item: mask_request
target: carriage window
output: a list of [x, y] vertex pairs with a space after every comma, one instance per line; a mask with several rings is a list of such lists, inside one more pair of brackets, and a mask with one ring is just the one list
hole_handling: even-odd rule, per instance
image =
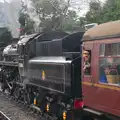
[[[120, 53], [120, 44], [118, 43], [114, 43], [112, 44], [105, 44], [105, 47], [104, 56], [101, 56], [101, 51], [100, 53], [99, 60], [100, 69], [98, 70], [100, 70], [99, 79], [100, 82], [103, 83], [115, 85], [120, 85], [120, 55], [119, 57]], [[101, 50], [101, 46], [100, 48], [100, 52]]]
[[106, 58], [100, 58], [100, 62], [99, 60], [100, 64], [100, 82], [102, 83], [113, 84], [120, 85], [120, 58], [116, 57], [118, 58], [108, 57]]
[[117, 51], [118, 47], [117, 48], [118, 44], [117, 43], [113, 43], [111, 44], [106, 44], [105, 47], [105, 56], [108, 56], [117, 55]]
[[91, 75], [91, 51], [90, 50], [86, 50], [84, 51], [83, 52], [83, 67], [84, 75]]
[[101, 44], [100, 47], [100, 56], [104, 56], [105, 50], [105, 44]]
[[111, 44], [101, 44], [100, 46], [100, 50], [99, 53], [100, 51], [100, 56], [113, 56], [120, 55], [120, 43], [111, 43], [113, 44], [109, 43]]
[[118, 43], [117, 46], [117, 55], [120, 56], [120, 43]]

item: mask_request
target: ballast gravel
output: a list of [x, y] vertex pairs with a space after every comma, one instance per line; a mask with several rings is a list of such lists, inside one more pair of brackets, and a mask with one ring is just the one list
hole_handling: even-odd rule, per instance
[[23, 104], [17, 103], [13, 100], [6, 98], [6, 96], [2, 93], [0, 91], [0, 111], [4, 113], [10, 120], [45, 120], [45, 119], [40, 117], [38, 114], [34, 114], [33, 111], [29, 110], [31, 109], [25, 108]]

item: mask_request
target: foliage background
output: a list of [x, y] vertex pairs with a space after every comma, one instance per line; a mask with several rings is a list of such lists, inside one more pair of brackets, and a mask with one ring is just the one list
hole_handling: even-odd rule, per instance
[[[77, 9], [71, 9], [71, 5], [70, 4], [71, 0], [30, 0], [31, 2], [31, 7], [30, 9], [31, 13], [35, 13], [37, 15], [33, 15], [36, 17], [37, 16], [40, 22], [38, 24], [39, 31], [40, 31], [61, 30], [69, 32], [79, 31], [83, 31], [84, 29], [84, 25], [87, 24], [92, 23], [96, 23], [100, 24], [106, 22], [117, 20], [119, 20], [120, 18], [120, 0], [106, 0], [105, 3], [102, 3], [101, 0], [82, 0], [78, 2], [80, 3]], [[30, 34], [36, 31], [34, 30], [36, 29], [34, 19], [31, 18], [27, 12], [27, 6], [25, 6], [22, 2], [22, 8], [19, 15], [20, 15], [21, 18], [25, 18], [25, 25], [21, 24], [21, 28], [25, 29], [23, 30], [21, 34], [25, 34], [24, 33]], [[83, 4], [87, 4], [89, 7], [89, 9], [85, 15], [86, 16], [79, 16], [78, 11], [80, 14], [81, 10], [81, 5]]]

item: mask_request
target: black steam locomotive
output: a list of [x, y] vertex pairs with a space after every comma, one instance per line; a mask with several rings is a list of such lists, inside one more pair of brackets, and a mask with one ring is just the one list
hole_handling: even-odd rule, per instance
[[6, 90], [17, 99], [20, 99], [24, 101], [24, 103], [28, 104], [36, 108], [41, 111], [49, 114], [50, 115], [55, 116], [60, 119], [66, 119], [72, 115], [71, 112], [75, 111], [81, 108], [83, 104], [82, 100], [81, 79], [81, 70], [80, 72], [81, 67], [80, 60], [81, 62], [80, 46], [82, 37], [85, 32], [78, 32], [73, 34], [69, 34], [64, 32], [54, 31], [50, 32], [35, 34], [28, 35], [21, 37], [19, 41], [15, 44], [10, 45], [6, 47], [3, 51], [3, 58], [0, 62], [0, 74], [1, 88], [3, 92]]

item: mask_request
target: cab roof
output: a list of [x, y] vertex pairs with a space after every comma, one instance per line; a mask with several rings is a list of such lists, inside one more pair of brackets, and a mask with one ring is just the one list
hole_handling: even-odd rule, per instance
[[113, 21], [101, 24], [87, 30], [83, 36], [83, 41], [94, 40], [102, 39], [116, 37], [120, 37], [120, 20], [116, 21]]

